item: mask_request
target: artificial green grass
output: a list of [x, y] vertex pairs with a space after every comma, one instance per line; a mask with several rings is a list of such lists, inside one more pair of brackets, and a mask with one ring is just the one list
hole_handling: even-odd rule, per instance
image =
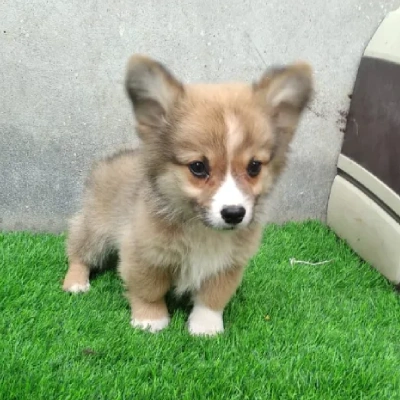
[[[117, 273], [110, 271], [98, 276], [92, 283], [92, 291], [83, 295], [67, 295], [59, 289], [67, 267], [64, 252], [64, 237], [23, 233], [0, 234], [0, 399], [229, 399], [400, 399], [400, 307], [398, 295], [387, 281], [360, 259], [326, 227], [316, 222], [268, 227], [261, 249], [248, 268], [242, 285], [224, 313], [226, 332], [217, 338], [198, 338], [189, 336], [185, 327], [187, 315], [182, 308], [176, 309], [170, 327], [156, 335], [134, 330], [129, 326], [129, 310]], [[314, 262], [333, 260], [326, 264], [317, 266], [291, 265], [288, 260], [292, 258]]]

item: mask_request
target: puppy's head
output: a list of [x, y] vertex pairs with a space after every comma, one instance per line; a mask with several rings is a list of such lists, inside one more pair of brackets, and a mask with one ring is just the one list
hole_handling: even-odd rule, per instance
[[270, 191], [285, 165], [288, 149], [302, 112], [309, 100], [312, 90], [311, 68], [306, 64], [300, 63], [269, 70], [253, 85], [237, 83], [229, 84], [183, 85], [161, 64], [143, 56], [136, 55], [130, 59], [126, 79], [126, 88], [134, 107], [138, 133], [143, 143], [145, 169], [161, 214], [170, 218], [200, 220], [207, 226], [218, 229], [231, 229], [249, 226], [254, 220], [260, 221], [263, 200]]

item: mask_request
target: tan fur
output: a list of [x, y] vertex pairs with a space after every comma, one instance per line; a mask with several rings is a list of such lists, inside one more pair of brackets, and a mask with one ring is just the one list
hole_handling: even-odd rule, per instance
[[[104, 264], [107, 255], [115, 249], [119, 252], [120, 261], [118, 269], [127, 289], [127, 294], [132, 310], [132, 321], [136, 327], [145, 321], [153, 331], [161, 329], [168, 323], [168, 314], [164, 299], [165, 294], [172, 287], [178, 295], [189, 291], [198, 307], [191, 332], [212, 334], [222, 330], [218, 321], [202, 328], [201, 317], [220, 318], [211, 310], [222, 311], [240, 283], [244, 267], [257, 250], [261, 236], [266, 198], [286, 162], [288, 148], [302, 111], [311, 94], [311, 69], [302, 64], [267, 72], [258, 83], [251, 85], [240, 83], [183, 85], [162, 65], [143, 56], [134, 56], [129, 62], [126, 82], [127, 90], [133, 104], [137, 122], [137, 130], [143, 144], [136, 150], [125, 150], [95, 164], [86, 184], [82, 209], [71, 221], [67, 246], [70, 268], [66, 276], [63, 287], [67, 292], [84, 284], [91, 268], [97, 268]], [[208, 217], [216, 194], [227, 177], [230, 173], [238, 189], [250, 205], [251, 218], [246, 225], [230, 230], [216, 229]], [[194, 176], [188, 167], [191, 162], [204, 160], [211, 171], [204, 180]], [[247, 167], [253, 159], [262, 162], [261, 174], [253, 177], [247, 173]]]
[[63, 290], [70, 290], [75, 287], [75, 291], [85, 291], [89, 289], [89, 275], [90, 271], [88, 267], [84, 264], [79, 262], [71, 262], [66, 276], [63, 283]]
[[202, 304], [213, 310], [223, 310], [236, 290], [242, 278], [244, 266], [234, 267], [223, 271], [216, 275], [209, 278], [203, 282], [196, 296], [197, 301]]

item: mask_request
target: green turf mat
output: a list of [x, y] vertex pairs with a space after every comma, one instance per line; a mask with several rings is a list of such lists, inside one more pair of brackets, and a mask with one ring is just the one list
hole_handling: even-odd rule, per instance
[[[384, 278], [362, 261], [326, 227], [315, 221], [300, 224], [291, 223], [282, 227], [270, 226], [266, 231], [261, 249], [248, 268], [242, 285], [224, 313], [226, 332], [220, 337], [210, 339], [190, 337], [185, 327], [187, 315], [181, 307], [175, 310], [170, 327], [156, 335], [133, 330], [129, 324], [129, 308], [118, 275], [112, 271], [96, 276], [89, 294], [71, 295], [62, 292], [60, 286], [67, 267], [62, 236], [22, 233], [0, 234], [0, 399], [191, 399], [324, 399], [400, 399], [400, 307], [398, 295]], [[290, 258], [312, 262], [331, 261], [321, 265], [290, 264]]]

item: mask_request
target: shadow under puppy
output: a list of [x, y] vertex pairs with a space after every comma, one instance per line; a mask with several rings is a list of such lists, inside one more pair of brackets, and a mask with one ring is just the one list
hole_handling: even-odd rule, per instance
[[240, 283], [245, 266], [258, 249], [265, 220], [265, 201], [285, 164], [289, 145], [312, 90], [312, 71], [307, 64], [300, 63], [268, 70], [257, 83], [182, 84], [160, 63], [144, 56], [134, 55], [127, 65], [126, 88], [133, 105], [141, 144], [138, 149], [122, 151], [96, 163], [88, 177], [84, 193], [82, 210], [71, 220], [67, 244], [69, 267], [62, 287], [66, 291], [75, 293], [90, 290], [89, 275], [92, 268], [98, 268], [108, 253], [117, 249], [120, 259], [118, 270], [126, 286], [131, 309], [131, 324], [135, 327], [156, 332], [166, 327], [170, 321], [164, 297], [171, 287], [178, 294], [190, 293], [194, 303], [188, 322], [188, 330], [195, 335], [212, 335], [223, 331], [223, 310]]

